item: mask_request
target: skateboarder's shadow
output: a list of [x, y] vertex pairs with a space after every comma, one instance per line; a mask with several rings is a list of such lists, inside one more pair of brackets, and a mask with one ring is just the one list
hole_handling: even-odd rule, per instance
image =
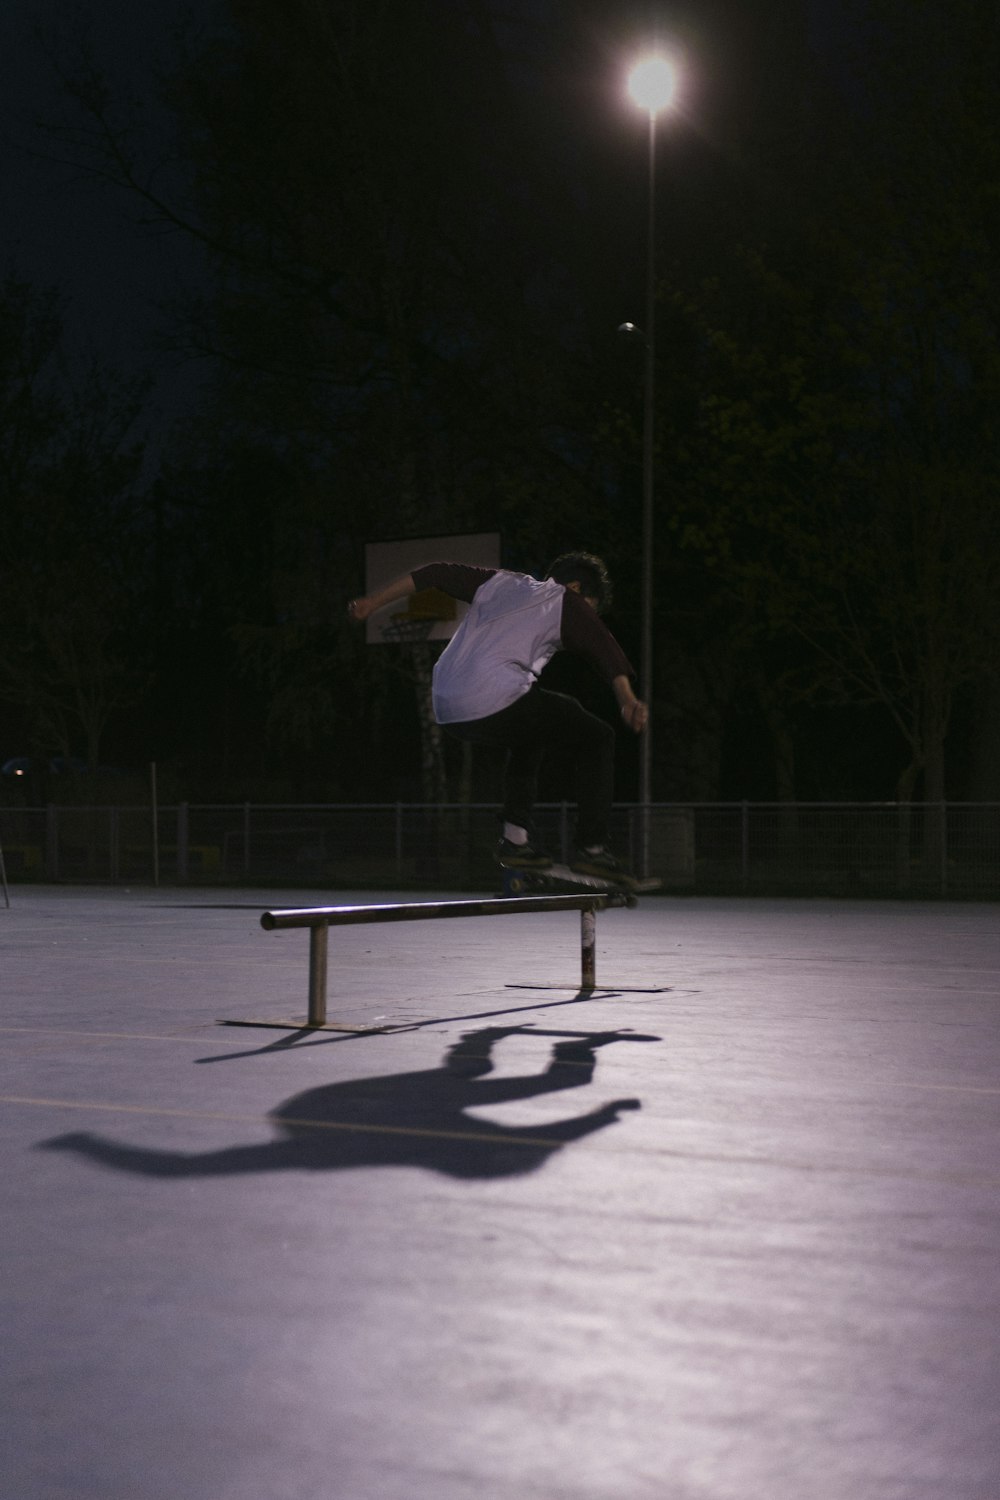
[[509, 1128], [467, 1114], [468, 1108], [500, 1104], [585, 1087], [593, 1079], [597, 1049], [617, 1041], [659, 1041], [627, 1031], [575, 1035], [554, 1044], [545, 1072], [491, 1080], [493, 1046], [499, 1039], [522, 1032], [521, 1028], [492, 1027], [466, 1034], [448, 1053], [441, 1068], [325, 1084], [292, 1096], [268, 1116], [282, 1134], [274, 1142], [242, 1145], [197, 1154], [142, 1148], [81, 1131], [39, 1142], [40, 1149], [71, 1151], [117, 1169], [151, 1177], [181, 1178], [291, 1169], [324, 1171], [380, 1165], [425, 1167], [460, 1179], [529, 1174], [566, 1145], [614, 1123], [620, 1111], [640, 1108], [638, 1099], [618, 1099], [581, 1114], [541, 1125]]

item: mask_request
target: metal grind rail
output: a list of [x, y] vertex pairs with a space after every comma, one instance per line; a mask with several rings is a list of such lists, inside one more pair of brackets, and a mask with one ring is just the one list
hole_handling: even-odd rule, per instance
[[301, 928], [309, 929], [308, 1017], [305, 1023], [284, 1021], [236, 1020], [225, 1024], [353, 1030], [362, 1028], [332, 1026], [327, 1023], [327, 982], [330, 927], [389, 922], [578, 910], [581, 917], [581, 990], [596, 989], [596, 912], [610, 907], [635, 907], [637, 898], [626, 892], [595, 893], [496, 898], [477, 900], [420, 902], [376, 905], [323, 907], [269, 911], [260, 916], [261, 926], [267, 931]]

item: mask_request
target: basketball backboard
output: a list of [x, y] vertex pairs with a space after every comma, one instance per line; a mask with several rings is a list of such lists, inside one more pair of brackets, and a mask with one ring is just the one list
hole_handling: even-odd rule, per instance
[[[494, 569], [500, 566], [501, 540], [498, 531], [371, 542], [365, 544], [365, 591], [370, 594], [400, 576], [433, 562], [455, 562]], [[450, 639], [467, 610], [467, 605], [435, 591], [421, 591], [374, 614], [366, 622], [366, 639], [369, 644], [384, 644], [407, 637], [399, 626], [429, 620], [433, 622], [421, 638], [442, 641]]]

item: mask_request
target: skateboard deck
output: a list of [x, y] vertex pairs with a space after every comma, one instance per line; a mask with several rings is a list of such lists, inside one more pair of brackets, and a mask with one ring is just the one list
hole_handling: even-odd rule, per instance
[[501, 865], [504, 895], [517, 895], [537, 891], [551, 891], [562, 886], [595, 890], [599, 892], [637, 896], [659, 889], [663, 882], [657, 878], [639, 879], [631, 878], [619, 881], [574, 871], [567, 865], [556, 863], [544, 869], [523, 869], [509, 865]]

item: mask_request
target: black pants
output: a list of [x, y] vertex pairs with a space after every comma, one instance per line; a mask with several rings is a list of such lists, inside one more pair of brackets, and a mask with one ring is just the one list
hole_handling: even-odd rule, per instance
[[447, 732], [467, 742], [494, 746], [508, 750], [503, 796], [504, 820], [530, 830], [541, 762], [548, 749], [564, 754], [574, 765], [578, 809], [576, 839], [578, 847], [608, 844], [614, 785], [615, 732], [607, 722], [586, 711], [574, 698], [535, 687], [500, 712], [482, 719], [444, 725]]

